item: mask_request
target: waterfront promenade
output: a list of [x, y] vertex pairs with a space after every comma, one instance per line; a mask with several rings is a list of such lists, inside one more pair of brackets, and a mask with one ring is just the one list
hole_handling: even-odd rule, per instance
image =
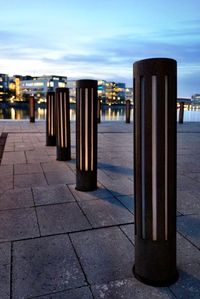
[[31, 123], [27, 121], [0, 121], [0, 134], [7, 131], [8, 135], [0, 167], [0, 299], [12, 298], [73, 299], [117, 299], [196, 298], [200, 298], [200, 123], [186, 123], [177, 127], [177, 143], [178, 151], [177, 170], [178, 174], [177, 189], [177, 253], [178, 269], [180, 276], [178, 282], [168, 288], [156, 288], [144, 285], [135, 279], [132, 273], [134, 258], [133, 161], [133, 125], [120, 122], [101, 123], [98, 127], [98, 190], [93, 192], [79, 192], [75, 190], [75, 123], [72, 122], [71, 138], [72, 142], [72, 160], [67, 162], [56, 161], [56, 147], [45, 147], [45, 121], [38, 121]]

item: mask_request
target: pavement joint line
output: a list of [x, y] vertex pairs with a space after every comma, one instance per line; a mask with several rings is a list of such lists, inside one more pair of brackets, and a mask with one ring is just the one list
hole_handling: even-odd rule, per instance
[[81, 269], [84, 276], [85, 281], [88, 287], [88, 285], [90, 285], [89, 281], [88, 280], [87, 276], [85, 272], [79, 257], [75, 247], [70, 236], [71, 235], [68, 235], [69, 239], [75, 254]]
[[57, 233], [44, 235], [33, 237], [32, 238], [30, 237], [20, 239], [12, 240], [8, 240], [0, 241], [0, 245], [2, 243], [14, 242], [13, 243], [17, 242], [26, 241], [37, 239], [51, 237], [66, 235], [76, 234], [79, 233], [98, 230], [105, 229], [115, 228], [119, 228], [119, 226], [125, 225], [134, 224], [134, 222], [130, 222], [128, 223], [123, 223], [111, 225], [104, 226], [98, 227], [93, 228], [93, 227], [85, 229], [78, 230], [74, 231], [68, 232]]
[[74, 288], [68, 288], [60, 291], [52, 292], [54, 293], [50, 292], [52, 293], [46, 293], [41, 295], [28, 297], [25, 299], [31, 299], [40, 298], [44, 296], [62, 294], [63, 292], [72, 291], [86, 287], [90, 287], [87, 285], [81, 285], [83, 286], [79, 286]]
[[177, 233], [178, 233], [192, 245], [197, 249], [199, 250], [197, 251], [200, 251], [200, 247], [199, 247], [195, 244], [189, 239], [188, 240], [187, 235], [185, 235], [178, 230], [178, 227], [177, 229]]
[[13, 295], [12, 287], [13, 285], [13, 241], [11, 241], [11, 251], [10, 255], [11, 253], [10, 262], [10, 299], [12, 299]]
[[[131, 243], [135, 248], [135, 245], [131, 239], [129, 237], [123, 230], [121, 227], [124, 225], [120, 225], [119, 228], [126, 237]], [[131, 223], [130, 225], [132, 225]]]
[[40, 237], [41, 237], [41, 231], [40, 227], [39, 222], [37, 211], [36, 204], [35, 206], [35, 201], [34, 197], [33, 188], [31, 188], [32, 198], [33, 200], [35, 213], [37, 222], [38, 229]]
[[86, 218], [90, 226], [93, 228], [92, 224], [84, 211], [80, 205], [76, 198], [72, 192], [70, 188], [68, 188], [71, 194], [75, 200], [79, 208], [83, 214]]

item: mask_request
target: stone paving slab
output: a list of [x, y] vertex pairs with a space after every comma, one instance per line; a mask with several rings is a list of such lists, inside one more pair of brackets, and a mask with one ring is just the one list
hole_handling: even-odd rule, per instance
[[[134, 252], [133, 177], [132, 173], [133, 157], [133, 125], [118, 122], [114, 123], [103, 123], [98, 126], [98, 180], [99, 188], [93, 192], [80, 192], [75, 189], [75, 122], [72, 123], [72, 145], [73, 161], [56, 161], [56, 147], [45, 147], [45, 122], [37, 122], [31, 125], [28, 121], [2, 122], [0, 129], [5, 132], [9, 132], [4, 153], [10, 160], [6, 159], [6, 164], [0, 165], [0, 224], [0, 299], [15, 298], [91, 299], [104, 298], [108, 299], [157, 298], [200, 298], [199, 290], [200, 238], [200, 219], [199, 197], [200, 191], [199, 179], [200, 167], [199, 153], [200, 143], [200, 126], [196, 124], [177, 125], [178, 133], [177, 137], [178, 151], [178, 205], [177, 219], [178, 225], [177, 244], [177, 258], [180, 277], [176, 284], [168, 288], [153, 288], [136, 281], [131, 270], [134, 263]], [[41, 238], [41, 232], [49, 235]], [[26, 158], [22, 163], [19, 155]]]
[[114, 195], [117, 196], [128, 195], [132, 195], [133, 193], [133, 182], [127, 178], [125, 179], [118, 179], [106, 181], [107, 180], [103, 181], [101, 179], [101, 183]]
[[36, 298], [40, 299], [94, 299], [90, 290], [88, 287], [81, 287], [76, 289], [58, 293], [45, 296], [40, 296]]
[[185, 264], [197, 263], [200, 262], [200, 250], [196, 247], [189, 241], [184, 237], [178, 233], [177, 234], [177, 262], [178, 268], [180, 268]]
[[61, 184], [74, 184], [76, 182], [76, 178], [74, 173], [70, 170], [55, 170], [51, 172], [45, 172], [46, 179], [48, 184], [50, 185]]
[[19, 239], [32, 238], [39, 236], [39, 232], [37, 222], [36, 216], [34, 208], [24, 208], [26, 209], [8, 210], [4, 211], [0, 211], [0, 242], [4, 241], [19, 240]]
[[7, 175], [3, 176], [4, 175], [0, 176], [0, 194], [1, 194], [8, 190], [13, 189], [13, 175]]
[[135, 228], [134, 224], [128, 224], [126, 225], [121, 225], [120, 228], [125, 234], [132, 243], [135, 244], [134, 234]]
[[50, 172], [63, 170], [64, 171], [68, 170], [68, 163], [64, 162], [65, 161], [61, 161], [53, 160], [55, 161], [45, 162], [40, 163], [42, 168], [45, 173]]
[[15, 189], [9, 190], [0, 195], [0, 210], [13, 209], [22, 208], [31, 207], [34, 205], [32, 192], [30, 188], [21, 188], [19, 189]]
[[117, 199], [113, 198], [108, 198], [106, 199], [100, 199], [80, 202], [80, 206], [92, 225], [93, 228], [123, 224], [124, 223], [132, 223], [134, 220], [133, 216]]
[[39, 238], [32, 240], [23, 241], [14, 243], [13, 250], [13, 286], [12, 291], [13, 295], [13, 299], [20, 299], [43, 295], [55, 292], [62, 291], [72, 288], [84, 286], [85, 284], [85, 278], [71, 244], [68, 235], [62, 235], [60, 236], [56, 236], [45, 238]]
[[179, 270], [179, 279], [174, 285], [170, 286], [170, 288], [173, 292], [176, 297], [177, 298], [181, 298], [196, 299], [200, 298], [200, 265], [196, 263], [194, 264], [190, 264], [182, 265], [180, 269]]
[[200, 215], [200, 193], [197, 191], [192, 190], [190, 191], [184, 190], [186, 191], [178, 191], [177, 194], [177, 207], [178, 211], [185, 215], [188, 214], [192, 214], [199, 213]]
[[188, 215], [184, 216], [178, 217], [177, 222], [177, 230], [184, 236], [189, 240], [196, 246], [200, 249], [200, 215]]
[[0, 294], [1, 298], [5, 299], [9, 299], [10, 297], [10, 277], [11, 259], [11, 244], [9, 243], [0, 243]]
[[70, 237], [74, 246], [89, 283], [93, 284], [102, 283], [112, 280], [127, 278], [132, 276], [132, 269], [134, 261], [134, 248], [133, 246], [120, 229], [115, 227], [98, 230], [94, 230], [80, 233], [75, 233], [70, 235]]
[[38, 173], [42, 173], [43, 171], [41, 167], [40, 163], [33, 163], [35, 164], [31, 163], [33, 164], [15, 164], [14, 167], [14, 174], [27, 174]]
[[33, 187], [38, 186], [43, 186], [47, 185], [47, 182], [45, 177], [43, 173], [33, 173], [29, 174], [26, 174], [14, 175], [14, 187], [17, 188]]
[[53, 185], [42, 187], [33, 187], [32, 190], [33, 188], [34, 201], [36, 206], [41, 205], [54, 204], [59, 203], [72, 202], [76, 200], [70, 191], [68, 186], [60, 184], [61, 185]]
[[123, 196], [117, 196], [117, 198], [128, 210], [132, 213], [134, 213], [134, 200], [133, 195], [127, 195]]
[[99, 284], [91, 287], [94, 294], [95, 299], [130, 299], [134, 298], [135, 299], [144, 299], [148, 298], [155, 299], [174, 299], [176, 298], [171, 291], [167, 288], [158, 288], [147, 286], [141, 283], [134, 278], [131, 278], [127, 279], [112, 281], [106, 284]]
[[41, 235], [49, 235], [70, 232], [77, 231], [81, 230], [90, 229], [91, 227], [89, 223], [77, 204], [78, 203], [65, 203], [67, 204], [62, 204], [52, 205], [37, 207], [38, 222], [40, 227]]
[[24, 152], [22, 151], [18, 151], [20, 152], [4, 152], [3, 158], [1, 164], [4, 165], [19, 164], [26, 163], [26, 157]]
[[111, 192], [110, 192], [104, 187], [100, 184], [98, 184], [98, 188], [96, 190], [87, 192], [82, 192], [75, 189], [76, 185], [74, 184], [70, 185], [69, 186], [70, 189], [77, 201], [82, 201], [95, 200], [102, 199], [113, 198], [113, 196]]
[[0, 177], [2, 177], [2, 180], [4, 176], [12, 176], [13, 174], [13, 165], [0, 165]]

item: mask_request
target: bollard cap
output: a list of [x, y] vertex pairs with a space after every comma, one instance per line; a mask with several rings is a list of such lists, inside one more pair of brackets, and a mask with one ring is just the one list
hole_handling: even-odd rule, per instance
[[56, 89], [56, 93], [65, 92], [69, 92], [69, 88], [63, 87], [59, 87], [57, 88]]
[[55, 92], [53, 91], [49, 91], [46, 93], [48, 97], [48, 95], [55, 95]]
[[159, 74], [175, 72], [176, 74], [177, 68], [177, 61], [171, 58], [150, 58], [146, 59], [137, 61], [133, 64], [134, 73], [139, 71], [140, 75], [145, 74], [150, 74], [155, 75]]
[[97, 88], [97, 80], [87, 79], [80, 79], [82, 80], [77, 80], [76, 83], [76, 88]]

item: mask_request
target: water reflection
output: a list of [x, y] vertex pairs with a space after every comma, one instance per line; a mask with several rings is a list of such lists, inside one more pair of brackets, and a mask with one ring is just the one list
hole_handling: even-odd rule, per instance
[[[123, 107], [102, 107], [101, 114], [101, 121], [125, 121], [125, 108]], [[29, 114], [28, 109], [19, 109], [15, 108], [11, 107], [13, 108], [0, 108], [0, 119], [9, 119], [14, 120], [29, 119]], [[200, 122], [200, 107], [190, 107], [190, 110], [188, 110], [188, 107], [185, 107], [184, 112], [184, 121], [187, 122]], [[46, 109], [44, 108], [38, 107], [36, 111], [36, 119], [41, 120], [45, 120], [46, 116]], [[76, 111], [74, 107], [70, 109], [70, 119], [75, 122], [76, 116]], [[133, 121], [133, 109], [131, 109], [131, 121]], [[177, 120], [179, 116], [179, 109], [177, 109]]]

